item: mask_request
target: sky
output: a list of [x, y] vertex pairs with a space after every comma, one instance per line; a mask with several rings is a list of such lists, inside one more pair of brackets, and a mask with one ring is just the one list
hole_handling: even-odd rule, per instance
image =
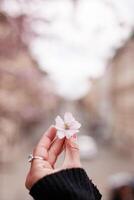
[[[51, 78], [55, 83], [57, 93], [66, 99], [73, 100], [83, 97], [91, 88], [90, 78], [100, 77], [104, 72], [107, 65], [107, 61], [114, 55], [117, 49], [123, 45], [132, 32], [134, 25], [134, 0], [78, 0], [76, 5], [70, 0], [49, 0], [44, 1], [40, 0], [34, 0], [33, 3], [25, 4], [27, 3], [22, 3], [21, 7], [17, 4], [15, 0], [9, 2], [4, 4], [3, 9], [7, 10], [12, 15], [19, 15], [20, 12], [28, 14], [33, 20], [30, 21], [30, 28], [39, 36], [31, 40], [30, 47], [31, 52], [37, 60], [41, 68], [49, 73]], [[50, 23], [44, 23], [44, 20]]]

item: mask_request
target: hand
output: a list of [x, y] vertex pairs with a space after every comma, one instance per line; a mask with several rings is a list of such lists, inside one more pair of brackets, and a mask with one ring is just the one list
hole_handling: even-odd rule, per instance
[[[79, 149], [78, 147], [76, 135], [75, 136], [70, 138], [71, 139], [60, 139], [56, 138], [56, 128], [54, 127], [50, 127], [42, 137], [33, 152], [33, 156], [39, 156], [44, 158], [44, 160], [36, 159], [33, 160], [31, 164], [31, 167], [26, 179], [25, 186], [30, 190], [34, 183], [35, 183], [40, 179], [47, 175], [57, 172], [63, 169], [72, 168], [76, 168], [81, 167], [80, 159], [79, 154]], [[58, 168], [55, 167], [56, 160], [63, 150], [65, 150], [65, 158], [62, 165]]]

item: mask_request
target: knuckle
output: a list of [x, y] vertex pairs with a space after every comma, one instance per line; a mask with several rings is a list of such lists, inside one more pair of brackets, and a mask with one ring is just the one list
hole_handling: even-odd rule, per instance
[[67, 144], [70, 149], [71, 147], [71, 150], [79, 152], [79, 145], [78, 144], [71, 141], [68, 141]]
[[79, 153], [79, 146], [75, 144], [76, 145], [72, 144], [70, 144], [68, 145], [71, 150], [71, 151]]

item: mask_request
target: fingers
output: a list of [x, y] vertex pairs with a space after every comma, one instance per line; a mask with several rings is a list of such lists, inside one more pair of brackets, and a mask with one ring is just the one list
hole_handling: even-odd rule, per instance
[[55, 163], [59, 155], [62, 151], [63, 149], [65, 139], [64, 141], [64, 139], [60, 139], [56, 138], [54, 142], [52, 144], [49, 150], [49, 159], [48, 160], [52, 167], [53, 166], [54, 166]]
[[51, 126], [45, 133], [40, 140], [38, 144], [39, 146], [43, 146], [47, 149], [50, 147], [51, 143], [55, 137], [56, 135], [56, 128], [53, 126]]
[[80, 158], [79, 152], [79, 148], [76, 135], [74, 136], [69, 139], [65, 141], [65, 158], [63, 166], [64, 164], [64, 167], [68, 168], [77, 167], [81, 167]]
[[[50, 127], [42, 137], [38, 143], [36, 147], [33, 152], [33, 156], [35, 157], [37, 157], [32, 160], [30, 169], [28, 174], [26, 180], [25, 184], [28, 189], [30, 189], [34, 183], [38, 181], [41, 178], [46, 175], [51, 173], [53, 171], [52, 167], [48, 161], [48, 152], [50, 148], [52, 145], [52, 141], [54, 140], [56, 133], [56, 129], [54, 127]], [[57, 154], [60, 150], [59, 148], [59, 151], [56, 147], [56, 150]], [[53, 148], [55, 149], [55, 144]]]
[[45, 159], [49, 158], [48, 157], [48, 152], [47, 152], [51, 144], [51, 143], [55, 137], [56, 133], [56, 129], [54, 127], [50, 127], [45, 133], [40, 140], [37, 145], [33, 152], [33, 155], [36, 156], [40, 156], [44, 158]]

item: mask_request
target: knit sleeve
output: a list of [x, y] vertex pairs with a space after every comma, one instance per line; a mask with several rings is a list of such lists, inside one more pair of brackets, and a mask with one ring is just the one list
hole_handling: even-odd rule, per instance
[[80, 168], [74, 168], [70, 169], [66, 169], [44, 177], [34, 184], [30, 191], [31, 196], [36, 200], [99, 200], [101, 199], [101, 195], [97, 188], [88, 177], [84, 169]]

